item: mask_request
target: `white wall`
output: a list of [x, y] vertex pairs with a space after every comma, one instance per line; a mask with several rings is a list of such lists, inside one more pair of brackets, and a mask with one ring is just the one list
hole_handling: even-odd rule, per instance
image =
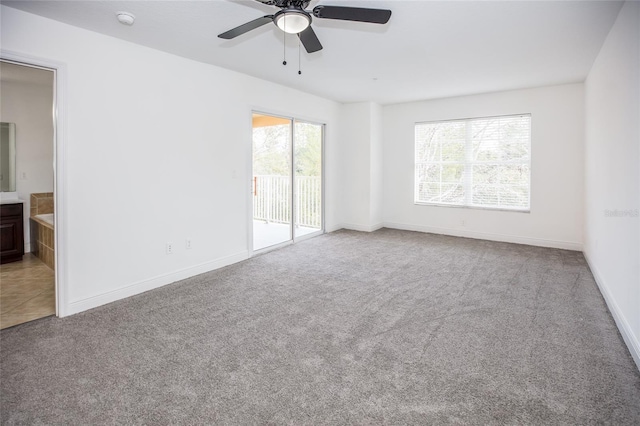
[[24, 201], [24, 234], [25, 252], [30, 252], [30, 228], [29, 224], [30, 208], [30, 193], [53, 192], [54, 182], [53, 159], [53, 118], [52, 114], [53, 98], [53, 73], [45, 70], [40, 72], [51, 74], [51, 85], [32, 84], [14, 81], [1, 81], [0, 86], [0, 91], [2, 98], [0, 116], [0, 121], [16, 123], [16, 190], [18, 197]]
[[342, 203], [345, 212], [342, 225], [352, 229], [366, 230], [369, 225], [370, 185], [369, 179], [370, 157], [370, 130], [368, 125], [370, 118], [370, 108], [369, 103], [356, 103], [343, 105], [341, 128], [341, 134], [345, 142], [344, 151], [344, 156], [342, 160], [343, 172], [343, 198]]
[[640, 203], [640, 3], [628, 1], [623, 7], [600, 52], [589, 74], [585, 84], [586, 124], [585, 196], [585, 253], [595, 277], [623, 336], [640, 369], [640, 227], [638, 213]]
[[[430, 232], [577, 250], [582, 250], [583, 188], [583, 84], [566, 85], [495, 93], [385, 106], [383, 110], [384, 136], [383, 154], [384, 158], [383, 216], [385, 226]], [[414, 126], [417, 122], [511, 114], [532, 113], [531, 213], [521, 213], [463, 208], [414, 205]]]
[[[182, 58], [2, 6], [1, 37], [4, 50], [66, 64], [66, 83], [64, 113], [65, 189], [66, 233], [62, 236], [67, 252], [68, 313], [77, 312], [188, 276], [246, 258], [248, 254], [250, 203], [251, 109], [327, 123], [325, 153], [326, 225], [330, 230], [340, 220], [340, 185], [336, 159], [341, 157], [336, 127], [341, 106], [334, 102], [220, 68]], [[165, 254], [165, 242], [174, 242], [174, 255]], [[193, 249], [185, 250], [186, 238], [192, 239]]]
[[344, 210], [342, 227], [362, 231], [372, 231], [381, 227], [382, 223], [381, 189], [382, 177], [382, 141], [381, 137], [382, 121], [382, 106], [371, 102], [344, 104], [341, 120], [341, 138], [344, 142], [344, 156], [342, 160], [343, 174], [343, 202]]
[[384, 162], [383, 155], [383, 130], [382, 107], [378, 104], [372, 103], [370, 109], [371, 113], [370, 128], [371, 147], [370, 152], [370, 217], [369, 221], [372, 228], [376, 229], [382, 226], [383, 218], [383, 202], [382, 198], [383, 178], [383, 166]]

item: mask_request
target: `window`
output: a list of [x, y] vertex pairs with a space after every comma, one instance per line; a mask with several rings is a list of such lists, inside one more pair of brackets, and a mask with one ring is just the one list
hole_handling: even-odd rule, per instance
[[523, 211], [529, 211], [530, 203], [531, 115], [519, 115], [420, 123], [415, 124], [415, 204], [423, 204], [461, 206]]

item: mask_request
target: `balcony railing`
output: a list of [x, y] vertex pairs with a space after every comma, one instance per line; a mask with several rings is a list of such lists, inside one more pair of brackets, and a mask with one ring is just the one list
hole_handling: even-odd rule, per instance
[[[267, 222], [284, 223], [291, 223], [291, 178], [287, 176], [274, 176], [260, 175], [254, 177], [253, 184], [254, 204], [253, 211], [254, 220], [263, 220]], [[321, 212], [322, 208], [321, 191], [321, 178], [312, 176], [299, 176], [295, 178], [296, 186], [296, 201], [295, 210], [296, 218], [295, 225], [321, 229]]]

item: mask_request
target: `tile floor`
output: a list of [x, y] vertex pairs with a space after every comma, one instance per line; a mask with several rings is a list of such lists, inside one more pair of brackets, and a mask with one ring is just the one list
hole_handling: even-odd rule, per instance
[[55, 284], [54, 271], [48, 267], [39, 259], [30, 253], [26, 253], [21, 262], [14, 262], [0, 265], [0, 330], [5, 328], [55, 314]]

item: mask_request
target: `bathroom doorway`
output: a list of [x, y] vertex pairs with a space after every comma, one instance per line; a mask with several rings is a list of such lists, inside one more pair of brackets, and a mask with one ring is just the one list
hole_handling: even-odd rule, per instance
[[6, 328], [56, 314], [56, 235], [54, 215], [55, 207], [55, 116], [56, 74], [55, 70], [3, 59], [0, 62], [0, 120], [1, 124], [0, 177], [1, 238], [0, 263], [0, 329]]

